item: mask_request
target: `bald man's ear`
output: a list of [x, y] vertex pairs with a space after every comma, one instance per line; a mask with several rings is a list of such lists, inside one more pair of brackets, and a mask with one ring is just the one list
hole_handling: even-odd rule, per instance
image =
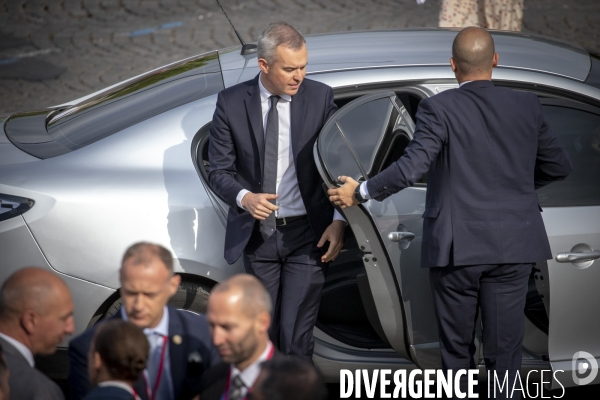
[[39, 318], [37, 314], [32, 310], [25, 310], [21, 315], [20, 321], [23, 328], [28, 334], [34, 333], [37, 327]]
[[457, 71], [457, 68], [455, 60], [454, 61], [453, 57], [450, 57], [450, 62], [452, 71], [455, 72]]
[[271, 322], [271, 318], [270, 314], [265, 311], [261, 311], [257, 316], [255, 320], [261, 333], [265, 333], [269, 330]]
[[493, 60], [492, 68], [496, 68], [498, 65], [499, 60], [499, 56], [498, 53], [494, 53]]

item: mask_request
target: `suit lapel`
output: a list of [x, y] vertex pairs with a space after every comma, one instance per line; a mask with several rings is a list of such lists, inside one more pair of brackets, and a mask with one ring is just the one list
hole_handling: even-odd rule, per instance
[[296, 159], [300, 149], [304, 123], [306, 106], [305, 97], [303, 94], [304, 89], [303, 85], [300, 85], [298, 93], [292, 97], [291, 105], [290, 118], [291, 119], [290, 124], [291, 134], [292, 150], [294, 158], [294, 162], [296, 163]]
[[263, 172], [264, 154], [264, 133], [262, 117], [262, 113], [260, 91], [258, 84], [258, 75], [248, 90], [248, 95], [245, 99], [245, 104], [248, 118], [255, 138], [260, 160], [261, 170]]

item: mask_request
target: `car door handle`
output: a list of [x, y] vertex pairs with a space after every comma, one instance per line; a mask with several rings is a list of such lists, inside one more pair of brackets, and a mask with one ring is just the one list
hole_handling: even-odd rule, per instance
[[587, 261], [591, 261], [600, 258], [600, 251], [591, 251], [589, 252], [572, 252], [558, 253], [555, 258], [556, 261], [560, 263], [567, 263]]
[[391, 241], [396, 242], [405, 241], [409, 241], [413, 240], [415, 237], [414, 233], [408, 232], [390, 232], [388, 235], [388, 239]]

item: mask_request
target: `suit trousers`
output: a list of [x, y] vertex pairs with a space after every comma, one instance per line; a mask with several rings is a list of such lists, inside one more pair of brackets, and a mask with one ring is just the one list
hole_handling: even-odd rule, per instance
[[244, 251], [244, 264], [247, 273], [254, 275], [264, 284], [273, 302], [273, 311], [270, 337], [275, 346], [285, 355], [294, 355], [311, 359], [314, 347], [313, 329], [316, 321], [322, 290], [325, 281], [326, 265], [319, 260], [323, 254], [322, 250], [316, 247], [318, 241], [314, 234], [307, 217], [290, 222], [284, 226], [277, 226], [275, 231], [266, 241], [262, 239], [258, 222]]
[[[430, 269], [430, 278], [438, 326], [443, 370], [451, 370], [454, 374], [457, 370], [477, 368], [474, 360], [475, 346], [474, 341], [479, 308], [481, 312], [483, 339], [483, 354], [486, 367], [492, 376], [496, 373], [500, 382], [508, 375], [508, 383], [502, 392], [496, 389], [496, 398], [509, 398], [517, 371], [520, 372], [525, 324], [524, 312], [529, 276], [534, 264], [502, 264], [498, 265], [479, 265], [436, 267]], [[467, 388], [467, 378], [463, 374], [461, 381], [461, 388], [464, 394]], [[515, 391], [513, 399], [520, 398], [521, 391]], [[493, 387], [491, 387], [490, 398], [493, 398]]]

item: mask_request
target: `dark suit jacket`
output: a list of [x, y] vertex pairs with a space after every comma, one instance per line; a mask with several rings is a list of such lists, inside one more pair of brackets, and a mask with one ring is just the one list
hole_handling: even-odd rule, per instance
[[131, 393], [121, 388], [113, 386], [106, 386], [104, 387], [96, 387], [89, 393], [84, 397], [84, 400], [135, 400]]
[[63, 394], [59, 386], [40, 371], [31, 367], [23, 355], [12, 345], [2, 338], [0, 338], [0, 343], [2, 346], [7, 365], [10, 372], [9, 381], [11, 399], [28, 400], [64, 400]]
[[[169, 319], [169, 357], [175, 399], [190, 399], [199, 392], [199, 381], [204, 371], [221, 360], [213, 344], [208, 329], [208, 325], [204, 316], [184, 311], [180, 311], [168, 305]], [[68, 379], [70, 391], [70, 399], [75, 400], [82, 399], [92, 388], [88, 377], [87, 364], [87, 356], [94, 333], [98, 325], [94, 325], [69, 343], [69, 350], [70, 370]], [[143, 400], [146, 396], [144, 380], [140, 379], [135, 386], [137, 392]], [[176, 344], [173, 340], [174, 335], [180, 336], [182, 340], [180, 344]], [[111, 318], [121, 318], [121, 312], [119, 312]]]
[[[221, 362], [212, 367], [206, 372], [202, 378], [201, 389], [201, 394], [200, 396], [201, 400], [220, 400], [222, 397], [225, 391], [230, 369], [230, 364]], [[272, 359], [277, 360], [282, 359], [286, 357], [282, 353], [275, 349]]]
[[398, 191], [412, 185], [427, 171], [426, 209], [423, 215], [422, 267], [454, 265], [532, 263], [552, 258], [535, 189], [566, 177], [572, 169], [567, 152], [546, 124], [539, 101], [535, 94], [496, 87], [489, 81], [474, 81], [456, 89], [445, 91], [421, 102], [418, 109], [415, 136], [401, 158], [367, 182], [369, 194], [380, 201]]
[[[241, 255], [248, 242], [256, 220], [247, 212], [237, 206], [236, 198], [241, 189], [246, 189], [254, 193], [262, 192], [261, 185], [264, 157], [264, 134], [258, 76], [253, 80], [241, 83], [224, 90], [219, 93], [210, 133], [209, 152], [210, 167], [209, 178], [212, 189], [230, 205], [225, 242], [225, 258], [228, 263], [234, 263]], [[315, 164], [313, 154], [313, 145], [326, 120], [338, 109], [333, 102], [333, 92], [329, 86], [305, 78], [291, 102], [291, 144], [299, 187], [311, 226], [318, 239], [333, 219], [333, 208], [321, 186], [322, 181]]]

